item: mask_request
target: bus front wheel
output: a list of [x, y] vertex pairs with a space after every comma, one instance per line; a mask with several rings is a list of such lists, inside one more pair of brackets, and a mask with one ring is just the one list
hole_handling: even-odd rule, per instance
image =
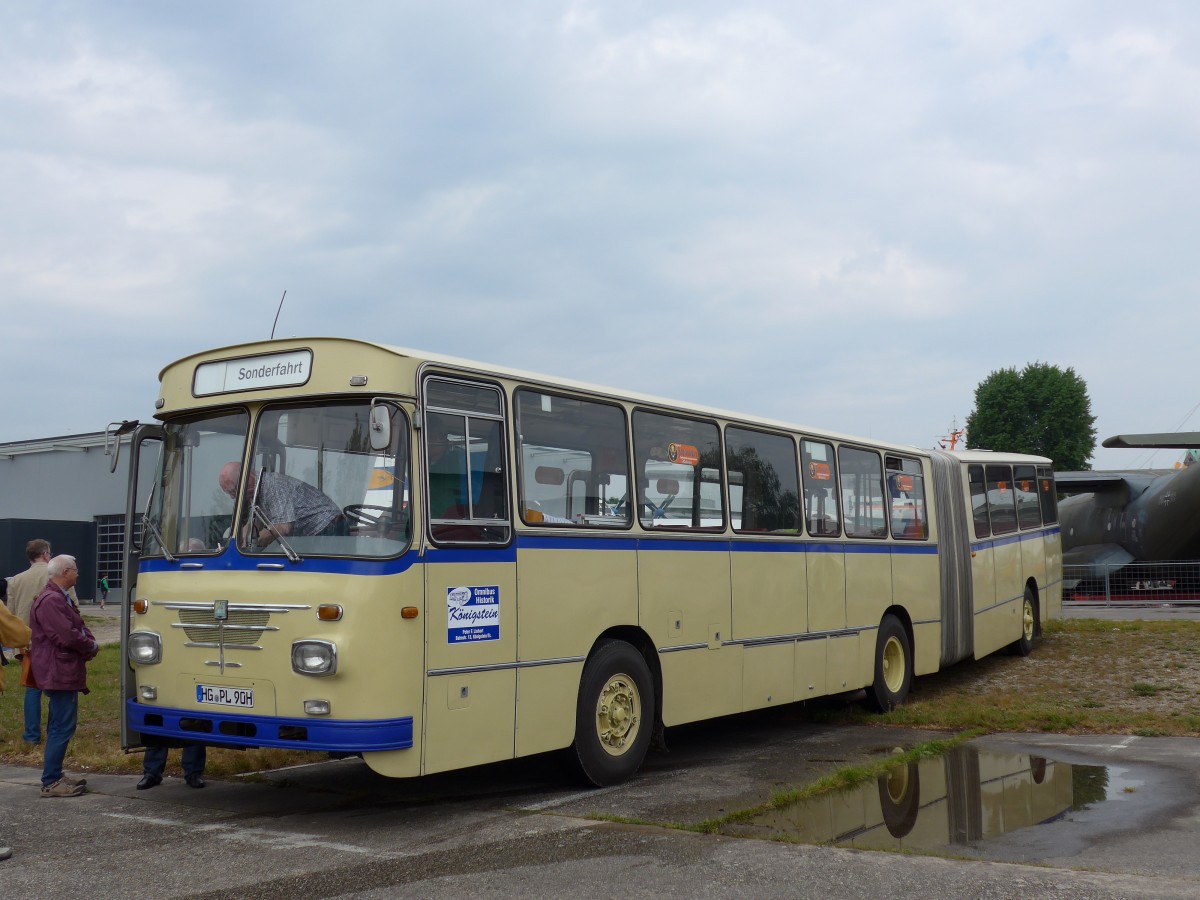
[[867, 693], [872, 707], [881, 712], [892, 710], [899, 706], [908, 694], [913, 676], [912, 653], [908, 635], [900, 621], [894, 616], [890, 614], [884, 616], [878, 632], [873, 682]]
[[655, 705], [653, 683], [648, 665], [640, 653], [626, 642], [613, 640], [600, 644], [585, 664], [577, 705], [577, 716], [573, 756], [586, 783], [599, 787], [617, 784], [631, 777], [641, 765], [648, 749], [655, 720]]

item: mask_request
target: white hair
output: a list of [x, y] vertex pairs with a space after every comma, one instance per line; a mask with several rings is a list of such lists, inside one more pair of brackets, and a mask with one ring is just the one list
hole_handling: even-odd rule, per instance
[[76, 559], [72, 556], [66, 554], [57, 556], [50, 560], [48, 567], [48, 574], [52, 577], [60, 577], [65, 574], [67, 570], [73, 567], [77, 568]]

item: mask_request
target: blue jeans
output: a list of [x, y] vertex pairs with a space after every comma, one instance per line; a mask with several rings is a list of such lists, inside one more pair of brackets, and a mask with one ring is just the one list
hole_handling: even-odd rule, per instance
[[[182, 765], [185, 776], [194, 774], [202, 775], [205, 767], [206, 759], [206, 748], [202, 745], [188, 745], [182, 749]], [[145, 751], [143, 761], [143, 768], [144, 774], [162, 776], [168, 758], [168, 748], [164, 746], [148, 746]]]
[[24, 725], [23, 740], [30, 743], [41, 743], [42, 700], [43, 692], [35, 688], [26, 687], [24, 697]]
[[78, 691], [47, 690], [42, 692], [48, 697], [48, 716], [42, 780], [43, 787], [49, 787], [61, 779], [63, 775], [63, 763], [69, 743], [75, 732], [77, 725]]

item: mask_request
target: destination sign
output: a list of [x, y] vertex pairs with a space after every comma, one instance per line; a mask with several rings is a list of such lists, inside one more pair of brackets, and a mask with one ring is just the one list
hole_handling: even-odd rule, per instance
[[271, 354], [204, 363], [196, 367], [193, 383], [193, 394], [198, 397], [231, 392], [300, 385], [307, 382], [311, 374], [312, 350], [298, 350], [285, 353]]

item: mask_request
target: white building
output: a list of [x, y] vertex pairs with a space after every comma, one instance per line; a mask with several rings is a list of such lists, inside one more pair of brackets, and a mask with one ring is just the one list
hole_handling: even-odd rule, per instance
[[98, 596], [98, 577], [107, 576], [110, 588], [109, 601], [122, 597], [122, 542], [124, 538], [128, 447], [123, 447], [117, 472], [110, 472], [112, 457], [105, 455], [105, 433], [99, 432], [0, 444], [0, 577], [10, 577], [28, 567], [25, 551], [27, 541], [38, 538], [49, 540], [55, 554], [64, 553], [75, 556], [79, 566], [79, 579], [76, 591], [81, 601], [89, 601]]

